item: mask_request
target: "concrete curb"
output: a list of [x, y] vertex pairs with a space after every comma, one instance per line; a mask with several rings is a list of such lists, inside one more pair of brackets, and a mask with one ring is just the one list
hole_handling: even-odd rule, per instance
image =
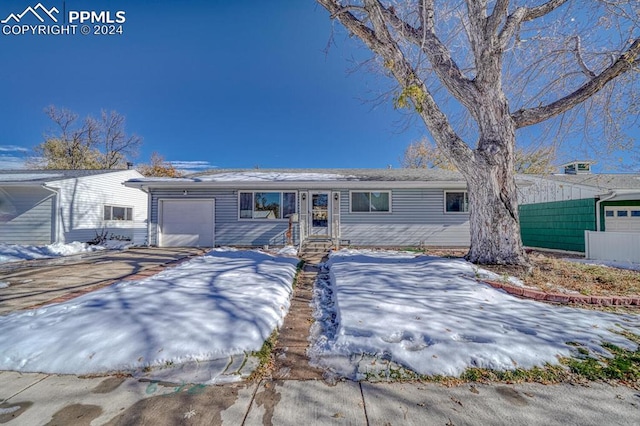
[[501, 289], [510, 294], [520, 297], [535, 300], [561, 304], [574, 304], [585, 305], [626, 307], [640, 308], [640, 296], [629, 297], [623, 296], [592, 296], [576, 294], [549, 293], [536, 289], [515, 286], [507, 283], [487, 280], [480, 281], [485, 283], [496, 289]]

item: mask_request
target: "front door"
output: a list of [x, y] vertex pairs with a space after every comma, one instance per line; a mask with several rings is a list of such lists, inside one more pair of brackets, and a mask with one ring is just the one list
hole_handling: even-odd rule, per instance
[[329, 207], [330, 197], [330, 192], [320, 191], [312, 191], [310, 194], [310, 230], [309, 235], [310, 237], [325, 238], [329, 238], [330, 234], [329, 230], [330, 218], [330, 211]]

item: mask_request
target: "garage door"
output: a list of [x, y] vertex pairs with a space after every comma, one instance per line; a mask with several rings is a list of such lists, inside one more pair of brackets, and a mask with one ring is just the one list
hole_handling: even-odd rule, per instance
[[215, 202], [211, 198], [210, 200], [160, 200], [160, 221], [159, 246], [164, 247], [213, 247], [214, 243], [214, 232]]
[[605, 206], [605, 231], [626, 232], [640, 232], [640, 206]]

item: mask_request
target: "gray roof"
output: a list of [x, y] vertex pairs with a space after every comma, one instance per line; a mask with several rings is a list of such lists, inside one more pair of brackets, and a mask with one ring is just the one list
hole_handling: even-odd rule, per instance
[[467, 184], [460, 173], [436, 169], [216, 169], [210, 171], [195, 173], [183, 178], [138, 178], [128, 180], [125, 185], [131, 187], [137, 187], [145, 190], [149, 188], [174, 188], [183, 189], [203, 187], [243, 189], [290, 189], [294, 188], [315, 189], [339, 188], [352, 189], [429, 188], [464, 188]]
[[[535, 175], [536, 177], [559, 182], [564, 182], [576, 185], [583, 185], [599, 189], [604, 191], [627, 190], [640, 190], [640, 174], [579, 174], [575, 175], [563, 174], [554, 174], [552, 175]], [[522, 178], [526, 178], [526, 175], [521, 175]]]
[[[339, 175], [340, 178], [326, 180], [357, 181], [382, 181], [386, 182], [401, 181], [413, 182], [418, 181], [458, 181], [463, 182], [464, 178], [460, 173], [441, 169], [410, 169], [406, 168], [388, 169], [367, 169], [363, 168], [355, 169], [349, 169], [302, 168], [298, 169], [216, 169], [192, 174], [186, 177], [193, 179], [199, 179], [206, 180], [207, 176], [215, 179], [215, 175], [230, 174], [249, 174], [253, 173], [258, 174], [300, 175], [300, 181], [308, 180], [307, 177], [313, 175]], [[320, 176], [318, 180], [322, 180]]]
[[84, 177], [108, 173], [121, 172], [125, 169], [95, 170], [31, 170], [15, 169], [13, 170], [0, 170], [0, 184], [20, 184], [37, 185], [49, 182]]

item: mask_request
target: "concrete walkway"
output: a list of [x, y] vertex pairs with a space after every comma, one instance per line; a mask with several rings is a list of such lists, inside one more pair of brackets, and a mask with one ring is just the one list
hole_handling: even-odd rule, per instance
[[46, 304], [60, 302], [106, 286], [122, 279], [137, 279], [158, 273], [164, 268], [204, 253], [204, 249], [192, 248], [159, 248], [136, 247], [121, 251], [94, 252], [86, 254], [57, 258], [8, 263], [0, 265], [0, 282], [9, 283], [8, 287], [0, 289], [0, 315], [18, 310], [36, 308]]
[[434, 384], [412, 383], [373, 383], [339, 382], [333, 386], [314, 380], [307, 381], [289, 380], [214, 386], [170, 384], [117, 377], [95, 378], [2, 372], [0, 376], [0, 424], [21, 425], [179, 425], [364, 425], [637, 425], [640, 421], [640, 393], [628, 388], [597, 384], [588, 386], [523, 384], [519, 385], [465, 385], [449, 388]]
[[312, 308], [310, 304], [313, 297], [313, 288], [319, 271], [320, 265], [328, 259], [328, 247], [324, 242], [317, 245], [308, 245], [301, 251], [300, 255], [305, 264], [297, 279], [291, 301], [291, 305], [280, 330], [278, 340], [274, 352], [275, 364], [272, 375], [273, 379], [292, 380], [315, 380], [322, 379], [323, 371], [309, 365], [309, 359], [307, 355], [307, 349], [309, 345], [309, 331], [314, 320]]

